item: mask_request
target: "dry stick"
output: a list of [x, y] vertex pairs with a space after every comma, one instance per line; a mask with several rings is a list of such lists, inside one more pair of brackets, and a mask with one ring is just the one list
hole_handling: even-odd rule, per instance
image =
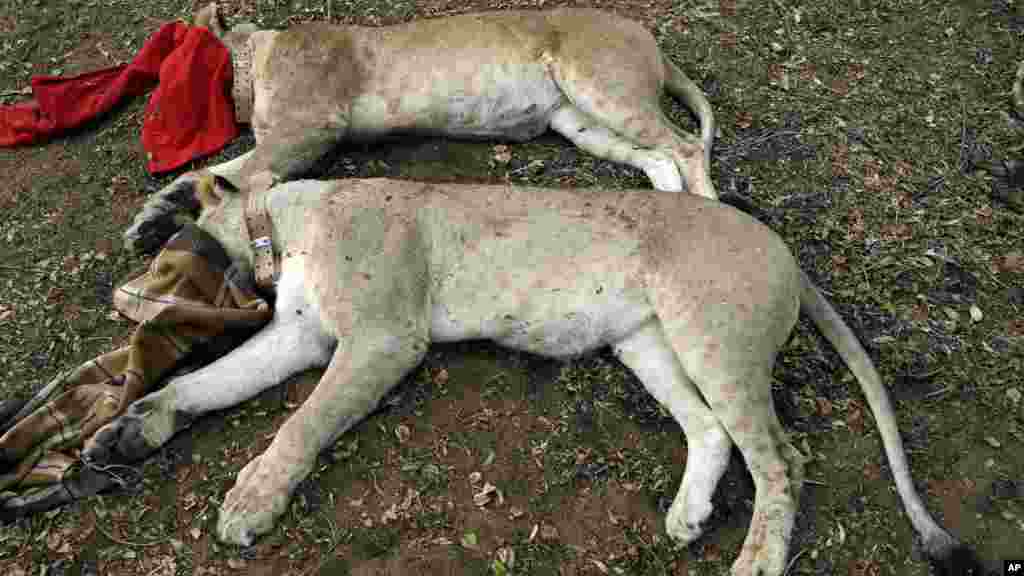
[[788, 576], [793, 567], [798, 559], [806, 552], [806, 549], [802, 549], [796, 554], [792, 558], [788, 564], [784, 572], [784, 576]]
[[964, 158], [964, 154], [966, 146], [966, 107], [964, 99], [961, 94], [962, 114], [962, 125], [960, 146], [958, 164], [957, 168], [959, 172], [965, 172]]
[[1024, 116], [1024, 60], [1019, 65], [1016, 75], [1016, 79], [1012, 91], [1014, 108], [1018, 115]]
[[310, 576], [315, 573], [319, 573], [323, 567], [328, 561], [341, 542], [341, 538], [337, 534], [336, 524], [332, 521], [330, 521], [331, 533], [331, 544], [316, 564], [311, 566], [300, 575], [303, 576]]

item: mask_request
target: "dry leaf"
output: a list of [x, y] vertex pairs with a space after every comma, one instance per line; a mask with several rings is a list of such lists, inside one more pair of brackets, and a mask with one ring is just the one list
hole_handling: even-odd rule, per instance
[[743, 129], [749, 129], [752, 125], [753, 117], [751, 113], [747, 111], [742, 111], [737, 114], [736, 124], [738, 128]]
[[405, 443], [410, 439], [411, 435], [411, 430], [408, 426], [403, 424], [399, 424], [394, 431], [396, 437], [400, 443]]
[[859, 435], [864, 433], [865, 424], [864, 423], [864, 416], [863, 412], [859, 407], [851, 406], [851, 408], [845, 419], [847, 425], [851, 431]]
[[1024, 273], [1024, 256], [1021, 252], [1013, 251], [1001, 257], [997, 265], [998, 270], [1002, 272], [1013, 273]]
[[540, 535], [541, 539], [550, 541], [555, 540], [559, 537], [559, 533], [556, 527], [548, 524], [543, 524], [540, 529]]
[[512, 156], [508, 146], [500, 144], [493, 147], [494, 153], [493, 157], [494, 161], [500, 164], [508, 164], [510, 161]]
[[486, 506], [492, 499], [497, 490], [496, 486], [486, 482], [481, 490], [473, 495], [473, 501], [476, 506], [481, 507]]
[[819, 414], [823, 416], [828, 416], [832, 414], [833, 410], [833, 406], [830, 400], [826, 398], [818, 397], [816, 401]]
[[448, 381], [449, 377], [448, 371], [444, 367], [434, 375], [433, 381], [435, 385], [444, 385]]

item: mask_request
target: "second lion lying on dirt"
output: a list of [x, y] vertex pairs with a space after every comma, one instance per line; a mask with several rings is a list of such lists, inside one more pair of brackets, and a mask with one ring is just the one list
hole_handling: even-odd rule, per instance
[[[423, 20], [381, 28], [305, 23], [283, 30], [258, 30], [247, 24], [223, 28], [214, 3], [196, 14], [196, 24], [209, 27], [231, 51], [234, 69], [233, 93], [238, 121], [251, 123], [256, 139], [255, 150], [219, 167], [233, 182], [248, 182], [248, 176], [268, 170], [280, 181], [300, 176], [335, 145], [344, 141], [375, 139], [392, 133], [415, 132], [470, 138], [528, 140], [551, 128], [595, 156], [634, 166], [646, 173], [657, 190], [689, 192], [711, 198], [717, 197], [709, 176], [711, 147], [715, 130], [712, 109], [700, 88], [660, 51], [652, 35], [639, 24], [609, 13], [587, 9], [489, 12]], [[680, 99], [700, 118], [701, 138], [685, 133], [665, 116], [659, 104], [663, 87]], [[129, 246], [142, 251], [156, 250], [149, 237], [164, 235], [138, 223], [152, 223], [147, 213], [124, 235]], [[181, 181], [195, 178], [188, 173], [159, 193], [172, 196]]]
[[[310, 473], [318, 454], [375, 409], [386, 393], [419, 364], [431, 343], [484, 338], [514, 349], [562, 358], [609, 346], [685, 431], [688, 455], [682, 482], [665, 520], [668, 534], [684, 544], [699, 538], [712, 511], [712, 495], [736, 444], [750, 469], [757, 494], [748, 535], [731, 571], [734, 576], [780, 576], [784, 571], [803, 478], [803, 457], [788, 441], [774, 410], [770, 393], [772, 365], [803, 307], [854, 373], [873, 412], [900, 497], [927, 554], [945, 563], [947, 575], [971, 573], [953, 563], [965, 557], [955, 540], [932, 519], [915, 490], [887, 393], [873, 364], [850, 329], [800, 269], [783, 240], [754, 219], [730, 207], [695, 196], [636, 191], [566, 190], [374, 180], [294, 181], [254, 195], [268, 206], [281, 267], [272, 322], [241, 346], [205, 368], [172, 380], [166, 387], [135, 402], [123, 416], [97, 433], [83, 457], [91, 462], [138, 459], [162, 445], [201, 414], [237, 404], [305, 369], [327, 366], [317, 388], [279, 430], [269, 448], [241, 471], [220, 509], [217, 533], [223, 541], [245, 545], [272, 529], [298, 484]], [[253, 255], [243, 220], [243, 196], [224, 179], [208, 176], [197, 181], [189, 207], [200, 206], [199, 225], [218, 239], [235, 262], [252, 265]]]

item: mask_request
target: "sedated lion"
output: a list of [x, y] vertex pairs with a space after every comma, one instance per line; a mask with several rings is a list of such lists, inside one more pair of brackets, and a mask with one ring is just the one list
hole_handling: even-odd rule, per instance
[[[96, 434], [82, 457], [96, 463], [137, 459], [161, 446], [201, 414], [235, 405], [305, 369], [327, 367], [315, 390], [279, 430], [268, 449], [245, 466], [221, 505], [216, 534], [226, 542], [247, 546], [274, 526], [298, 484], [310, 473], [319, 453], [371, 412], [386, 393], [419, 364], [431, 343], [483, 338], [511, 348], [562, 358], [608, 346], [681, 425], [689, 452], [681, 484], [666, 517], [667, 534], [685, 544], [697, 539], [712, 511], [711, 498], [735, 444], [748, 465], [757, 492], [749, 532], [732, 569], [733, 576], [780, 576], [784, 572], [803, 476], [803, 457], [787, 440], [770, 399], [771, 370], [776, 356], [803, 308], [856, 376], [874, 415], [900, 498], [926, 553], [949, 574], [982, 574], [964, 566], [974, 557], [932, 519], [914, 488], [891, 405], [877, 370], [849, 327], [801, 270], [784, 242], [766, 227], [738, 210], [697, 196], [638, 191], [568, 190], [353, 179], [336, 181], [298, 180], [255, 194], [269, 209], [281, 270], [272, 322], [242, 345], [209, 366], [170, 381], [166, 387], [135, 402], [126, 413]], [[251, 265], [254, 258], [244, 220], [243, 196], [225, 179], [208, 175], [197, 181], [183, 210], [200, 209], [198, 224], [218, 239], [236, 262]]]
[[[426, 20], [380, 28], [307, 23], [280, 30], [257, 30], [251, 23], [224, 29], [214, 3], [199, 11], [194, 21], [219, 37], [232, 54], [236, 119], [251, 123], [256, 139], [256, 149], [219, 167], [234, 182], [248, 182], [248, 175], [270, 170], [278, 181], [300, 176], [338, 142], [375, 139], [392, 133], [417, 132], [468, 138], [531, 139], [550, 128], [596, 156], [633, 166], [645, 172], [657, 190], [690, 192], [710, 198], [717, 197], [708, 172], [715, 127], [711, 107], [700, 88], [661, 52], [651, 34], [641, 24], [593, 9], [489, 12]], [[683, 101], [700, 119], [701, 138], [684, 132], [665, 116], [658, 101], [663, 88]], [[157, 221], [145, 214], [124, 234], [128, 245], [142, 252], [157, 248], [150, 239], [164, 234], [147, 227]], [[196, 178], [187, 173], [157, 194], [171, 196], [182, 181]]]

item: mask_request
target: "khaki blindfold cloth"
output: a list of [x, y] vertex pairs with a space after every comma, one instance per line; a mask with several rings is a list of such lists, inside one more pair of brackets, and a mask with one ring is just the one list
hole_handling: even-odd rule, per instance
[[75, 466], [80, 448], [101, 427], [123, 413], [130, 403], [147, 393], [194, 351], [216, 349], [225, 350], [241, 342], [269, 320], [273, 310], [252, 288], [249, 273], [238, 270], [215, 239], [190, 222], [169, 240], [145, 274], [114, 290], [113, 305], [122, 314], [139, 323], [127, 346], [103, 355], [56, 377], [10, 419], [0, 423], [0, 430], [6, 430], [0, 438], [0, 519], [7, 520], [47, 509], [101, 491], [117, 480], [92, 468]]

